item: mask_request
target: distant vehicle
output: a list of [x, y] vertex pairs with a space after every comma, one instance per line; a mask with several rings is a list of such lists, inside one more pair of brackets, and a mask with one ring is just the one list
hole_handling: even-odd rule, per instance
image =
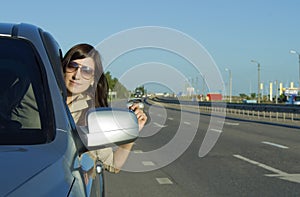
[[[37, 197], [42, 196], [46, 197], [65, 196], [83, 197], [90, 196], [104, 196], [104, 174], [101, 161], [93, 162], [88, 167], [86, 158], [80, 156], [85, 152], [116, 144], [122, 144], [134, 141], [138, 135], [138, 126], [136, 116], [129, 110], [118, 110], [110, 108], [100, 108], [90, 111], [87, 115], [87, 127], [76, 127], [65, 100], [67, 95], [61, 67], [61, 50], [58, 44], [51, 35], [40, 28], [29, 24], [8, 24], [0, 23], [0, 147], [0, 184], [0, 196], [26, 196]], [[92, 172], [96, 177], [90, 178]]]
[[140, 98], [129, 98], [127, 102], [127, 108], [128, 108], [134, 104], [134, 103], [138, 103], [139, 104], [139, 108], [142, 109], [144, 108], [144, 104], [142, 99]]
[[300, 95], [290, 95], [287, 100], [286, 104], [296, 105], [300, 105]]
[[140, 90], [136, 90], [134, 94], [134, 97], [137, 98], [142, 98], [143, 94]]
[[256, 104], [257, 102], [257, 100], [252, 99], [254, 100], [250, 100], [244, 99], [243, 102], [245, 104]]

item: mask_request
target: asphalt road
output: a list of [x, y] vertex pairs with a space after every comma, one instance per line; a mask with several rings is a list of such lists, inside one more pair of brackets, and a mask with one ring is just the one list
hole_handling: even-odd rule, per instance
[[298, 129], [266, 124], [262, 124], [244, 121], [225, 119], [223, 127], [218, 129], [212, 129], [208, 131], [219, 137], [212, 149], [203, 157], [199, 157], [199, 150], [208, 129], [213, 125], [222, 123], [223, 119], [216, 119], [212, 121], [210, 116], [164, 108], [146, 106], [146, 111], [149, 115], [149, 121], [138, 139], [124, 168], [119, 174], [113, 174], [105, 173], [106, 195], [116, 197], [131, 197], [152, 196], [156, 197], [179, 196], [232, 196], [300, 196], [300, 130]]

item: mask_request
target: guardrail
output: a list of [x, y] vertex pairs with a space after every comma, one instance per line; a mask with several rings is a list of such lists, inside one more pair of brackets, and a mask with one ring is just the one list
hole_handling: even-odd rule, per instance
[[285, 121], [290, 121], [295, 122], [300, 121], [300, 106], [294, 105], [272, 104], [246, 104], [236, 103], [214, 102], [203, 102], [195, 101], [179, 100], [175, 98], [164, 97], [164, 98], [159, 97], [151, 98], [153, 101], [172, 104], [189, 105], [199, 106], [201, 112], [205, 112], [203, 111], [210, 112], [212, 111], [217, 112], [221, 112], [233, 115], [242, 116], [246, 118], [270, 120], [282, 121], [287, 122]]

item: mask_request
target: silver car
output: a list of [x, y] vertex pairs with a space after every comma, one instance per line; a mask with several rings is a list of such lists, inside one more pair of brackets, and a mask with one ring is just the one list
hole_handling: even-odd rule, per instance
[[[116, 110], [109, 108], [95, 109], [87, 115], [88, 127], [76, 128], [65, 101], [66, 93], [61, 66], [61, 51], [59, 45], [51, 35], [40, 28], [29, 24], [6, 24], [0, 23], [0, 144], [0, 196], [100, 196], [104, 196], [103, 170], [101, 162], [96, 162], [95, 166], [84, 166], [84, 157], [79, 157], [86, 151], [133, 141], [138, 137], [138, 125], [135, 115], [128, 110]], [[97, 174], [93, 182], [87, 186], [84, 181], [84, 172], [89, 169], [95, 169]], [[107, 126], [102, 127], [103, 123]]]

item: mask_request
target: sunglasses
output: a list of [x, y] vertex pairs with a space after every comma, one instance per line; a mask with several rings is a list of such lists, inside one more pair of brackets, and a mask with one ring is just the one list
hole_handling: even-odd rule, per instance
[[91, 78], [94, 74], [94, 69], [90, 68], [90, 67], [79, 64], [75, 62], [70, 62], [66, 67], [66, 72], [71, 73], [77, 71], [80, 67], [81, 75], [84, 79], [91, 79]]

